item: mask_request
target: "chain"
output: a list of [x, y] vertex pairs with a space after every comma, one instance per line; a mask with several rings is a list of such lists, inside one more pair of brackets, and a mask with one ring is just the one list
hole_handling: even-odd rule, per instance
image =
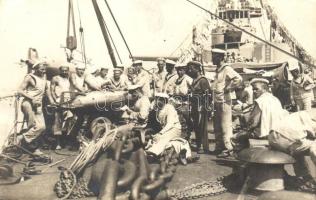
[[184, 189], [173, 191], [169, 194], [171, 198], [181, 200], [196, 199], [201, 198], [218, 195], [223, 193], [227, 191], [227, 189], [224, 185], [223, 183], [224, 177], [221, 177], [216, 180], [210, 181], [205, 182], [205, 181], [199, 183], [193, 184], [190, 186], [184, 188]]

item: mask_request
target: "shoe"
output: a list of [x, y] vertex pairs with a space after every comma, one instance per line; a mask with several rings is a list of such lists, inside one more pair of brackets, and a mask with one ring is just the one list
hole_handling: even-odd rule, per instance
[[225, 150], [223, 151], [215, 157], [219, 158], [226, 158], [233, 155], [233, 151], [231, 150]]
[[59, 145], [57, 145], [55, 149], [56, 150], [61, 150], [63, 148]]
[[216, 155], [220, 154], [223, 150], [217, 149], [213, 151], [210, 151], [211, 156], [212, 155]]
[[188, 163], [192, 163], [197, 161], [201, 158], [200, 157], [199, 155], [191, 155], [193, 156], [189, 157], [186, 159]]
[[38, 149], [37, 149], [32, 153], [35, 155], [39, 156], [45, 154], [43, 152]]
[[200, 154], [204, 154], [205, 152], [202, 148], [198, 148], [197, 153]]
[[17, 145], [21, 145], [22, 141], [24, 138], [24, 136], [23, 135], [19, 135], [16, 137]]
[[181, 164], [186, 165], [187, 165], [186, 152], [186, 150], [184, 149], [182, 149], [179, 154], [179, 159]]

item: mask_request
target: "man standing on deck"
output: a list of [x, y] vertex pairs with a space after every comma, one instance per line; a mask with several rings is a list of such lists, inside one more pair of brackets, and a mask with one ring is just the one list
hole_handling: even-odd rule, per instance
[[165, 67], [166, 63], [164, 58], [158, 58], [157, 61], [157, 65], [158, 69], [157, 74], [156, 72], [154, 79], [155, 77], [155, 84], [156, 92], [162, 92], [163, 88], [164, 79], [166, 75]]
[[170, 95], [170, 94], [172, 95], [173, 90], [177, 76], [177, 74], [174, 69], [175, 65], [175, 62], [171, 60], [166, 60], [166, 68], [167, 74], [165, 76], [163, 84], [163, 92], [164, 92]]
[[191, 87], [193, 79], [186, 74], [187, 65], [185, 64], [179, 64], [175, 66], [177, 73], [177, 78], [176, 78], [174, 87], [172, 92], [175, 99], [175, 103], [179, 103], [176, 107], [176, 109], [178, 113], [181, 124], [182, 129], [182, 133], [185, 139], [189, 141], [191, 135], [192, 127], [192, 123], [189, 112], [189, 90]]
[[[17, 143], [23, 145], [23, 141], [25, 143], [26, 147], [37, 138], [38, 138], [45, 129], [45, 124], [42, 109], [42, 102], [44, 94], [46, 93], [50, 102], [53, 102], [52, 98], [49, 91], [49, 87], [45, 76], [47, 64], [43, 62], [38, 62], [33, 65], [34, 72], [26, 75], [17, 93], [24, 98], [21, 105], [21, 109], [23, 113], [27, 123], [27, 132], [23, 133], [24, 134], [17, 136]], [[33, 152], [36, 154], [43, 154], [37, 149]]]
[[289, 66], [289, 70], [291, 73], [293, 77], [290, 87], [290, 93], [292, 104], [297, 106], [297, 110], [310, 110], [312, 107], [312, 101], [314, 97], [313, 90], [312, 90], [315, 86], [314, 82], [311, 77], [305, 74], [300, 72], [299, 66]]
[[232, 105], [231, 92], [240, 84], [242, 80], [241, 76], [228, 65], [224, 63], [224, 58], [226, 51], [219, 49], [212, 49], [212, 57], [213, 63], [217, 66], [215, 79], [214, 84], [214, 106], [215, 110], [214, 117], [214, 129], [216, 144], [214, 153], [219, 157], [223, 158], [231, 155], [233, 148], [231, 142], [231, 138], [233, 134], [232, 125]]
[[79, 63], [75, 65], [76, 71], [76, 73], [72, 73], [70, 76], [70, 80], [72, 88], [72, 91], [79, 92], [84, 92], [86, 91], [86, 87], [84, 75], [85, 71], [85, 66], [83, 64], [79, 64]]
[[[69, 68], [68, 64], [64, 64], [59, 67], [59, 75], [53, 77], [51, 81], [51, 90], [50, 88], [52, 98], [54, 104], [59, 105], [70, 100], [70, 93], [66, 93], [71, 90], [71, 86], [69, 76]], [[57, 141], [57, 145], [56, 148], [57, 150], [61, 149], [61, 141], [63, 125], [65, 125], [67, 120], [68, 120], [73, 116], [71, 112], [66, 110], [67, 111], [61, 110], [56, 110], [55, 115], [55, 119], [53, 127], [53, 132], [56, 137]]]
[[[202, 64], [197, 61], [191, 61], [187, 64], [188, 66], [188, 73], [193, 79], [193, 81], [190, 90], [191, 88], [190, 106], [191, 104], [191, 118], [193, 122], [193, 128], [195, 133], [197, 152], [200, 154], [209, 152], [208, 133], [207, 129], [208, 119], [209, 103], [210, 101], [209, 96], [211, 89], [210, 84], [206, 77], [202, 75]], [[200, 147], [203, 146], [203, 149]]]
[[105, 84], [109, 82], [108, 76], [107, 78], [108, 72], [109, 69], [106, 67], [101, 67], [100, 72], [98, 76], [96, 76], [96, 80], [97, 84], [100, 88], [103, 88]]
[[128, 83], [126, 78], [122, 77], [123, 69], [125, 68], [121, 67], [115, 67], [113, 70], [113, 78], [112, 76], [109, 80], [109, 84], [108, 86], [110, 90], [117, 91], [126, 90], [128, 86]]
[[142, 90], [143, 95], [150, 97], [152, 96], [150, 88], [150, 85], [151, 79], [148, 73], [143, 68], [143, 63], [141, 60], [137, 60], [133, 62], [133, 66], [135, 70], [135, 74], [136, 74], [134, 78], [132, 83], [138, 85], [140, 85]]

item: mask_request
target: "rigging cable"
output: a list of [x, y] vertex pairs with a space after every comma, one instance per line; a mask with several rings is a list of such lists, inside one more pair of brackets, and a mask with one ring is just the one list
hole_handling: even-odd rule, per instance
[[106, 21], [102, 21], [104, 22], [104, 25], [109, 35], [111, 41], [114, 47], [114, 49], [118, 57], [121, 64], [122, 64], [122, 61], [119, 53], [113, 39], [111, 34], [105, 22]]
[[100, 27], [106, 44], [108, 51], [110, 57], [112, 62], [113, 67], [116, 67], [117, 65], [116, 59], [112, 48], [111, 43], [108, 36], [108, 33], [104, 25], [105, 23], [104, 19], [101, 12], [97, 2], [96, 0], [92, 0], [92, 3], [98, 20], [99, 24]]
[[86, 53], [85, 46], [84, 31], [82, 26], [81, 15], [79, 5], [79, 1], [77, 0], [77, 7], [79, 18], [80, 28], [79, 26], [80, 37], [80, 41], [82, 54], [82, 58], [84, 62], [86, 68], [87, 62]]
[[291, 53], [288, 52], [273, 44], [272, 43], [265, 40], [253, 34], [242, 28], [241, 28], [234, 24], [222, 18], [221, 18], [215, 14], [206, 9], [199, 5], [189, 0], [184, 0], [203, 10], [213, 16], [219, 19], [236, 28], [253, 37], [268, 45], [285, 54], [296, 59], [296, 60], [301, 61], [301, 62], [314, 67], [315, 69], [316, 67], [314, 64], [313, 64], [296, 56]]
[[121, 36], [123, 40], [130, 55], [130, 57], [134, 62], [134, 58], [128, 45], [122, 32], [119, 26], [113, 13], [107, 1], [108, 0], [105, 0], [106, 5], [116, 25], [117, 29], [118, 29]]

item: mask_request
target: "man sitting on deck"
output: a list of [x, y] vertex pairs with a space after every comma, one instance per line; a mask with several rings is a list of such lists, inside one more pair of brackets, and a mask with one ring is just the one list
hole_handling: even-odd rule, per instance
[[122, 117], [130, 119], [135, 120], [141, 124], [146, 124], [148, 119], [148, 117], [150, 110], [151, 104], [148, 96], [142, 94], [141, 86], [139, 85], [132, 85], [128, 87], [129, 94], [130, 93], [132, 96], [132, 100], [136, 102], [135, 103], [133, 106], [128, 105], [128, 107], [123, 107], [122, 110], [126, 111], [124, 112]]
[[296, 163], [293, 164], [295, 173], [297, 177], [301, 177], [304, 181], [309, 182], [311, 181], [315, 183], [312, 179], [312, 175], [310, 173], [309, 166], [305, 158], [306, 154], [310, 156], [313, 163], [316, 167], [316, 116], [316, 109], [309, 109], [311, 110], [301, 111], [290, 114], [282, 119], [281, 123], [278, 123], [273, 129], [268, 136], [269, 144], [273, 149], [281, 151], [287, 153], [291, 155], [296, 159]]
[[148, 143], [146, 147], [146, 152], [150, 155], [154, 157], [160, 156], [167, 148], [172, 148], [172, 146], [178, 155], [179, 155], [181, 163], [185, 165], [189, 162], [192, 162], [198, 159], [200, 157], [192, 157], [190, 146], [187, 140], [181, 138], [181, 126], [178, 115], [176, 110], [172, 104], [168, 103], [169, 96], [165, 93], [155, 93], [156, 101], [155, 108], [157, 121], [160, 123], [162, 129], [157, 133], [153, 137]]
[[287, 111], [284, 110], [279, 100], [269, 92], [269, 86], [268, 88], [269, 81], [263, 78], [254, 78], [251, 82], [253, 89], [254, 102], [254, 106], [251, 112], [247, 121], [247, 128], [246, 132], [237, 133], [237, 134], [233, 136], [232, 141], [235, 147], [241, 145], [241, 148], [248, 147], [248, 138], [257, 139], [266, 139], [273, 127], [279, 123], [283, 117], [287, 116]]

